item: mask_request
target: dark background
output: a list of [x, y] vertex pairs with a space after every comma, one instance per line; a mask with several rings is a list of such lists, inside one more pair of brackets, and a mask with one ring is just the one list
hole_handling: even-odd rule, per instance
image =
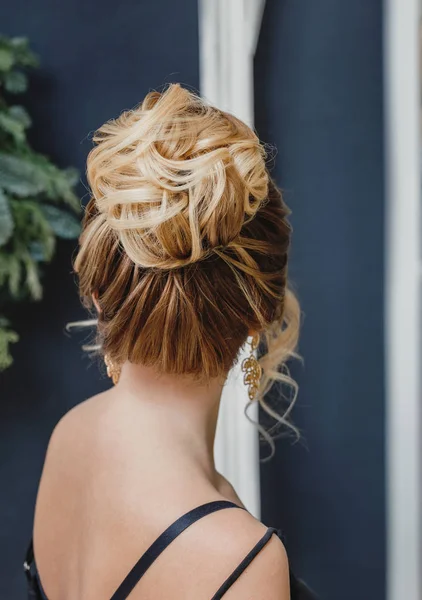
[[284, 530], [291, 563], [325, 600], [385, 600], [384, 394], [383, 385], [383, 241], [384, 206], [383, 177], [382, 0], [318, 0], [268, 0], [255, 63], [256, 126], [262, 139], [277, 146], [275, 175], [293, 212], [292, 221], [294, 228], [291, 275], [301, 300], [304, 318], [300, 349], [305, 365], [294, 370], [301, 388], [293, 421], [302, 429], [303, 442], [295, 445], [280, 441], [274, 461], [262, 466], [262, 515]]
[[[284, 441], [277, 444], [276, 458], [262, 466], [262, 521], [283, 528], [292, 565], [319, 593], [323, 600], [385, 600], [383, 331], [382, 326], [383, 229], [381, 0], [318, 0], [268, 0], [255, 64], [256, 124], [262, 139], [278, 147], [275, 174], [293, 211], [294, 241], [291, 272], [305, 313], [301, 349], [306, 364], [293, 370], [301, 388], [294, 419], [303, 432], [303, 442], [293, 445]], [[76, 165], [83, 175], [85, 158], [91, 146], [89, 134], [107, 119], [136, 104], [151, 89], [173, 80], [199, 88], [197, 9], [195, 0], [175, 4], [169, 0], [138, 0], [81, 2], [39, 0], [35, 5], [19, 0], [1, 7], [1, 33], [28, 36], [42, 60], [42, 69], [33, 75], [26, 103], [34, 120], [32, 138], [35, 148], [50, 155], [61, 166]], [[44, 302], [18, 308], [14, 317], [23, 341], [14, 347], [15, 365], [0, 377], [0, 536], [0, 597], [9, 600], [25, 598], [22, 556], [31, 531], [35, 494], [49, 434], [63, 412], [110, 384], [80, 351], [81, 338], [64, 334], [65, 323], [85, 317], [79, 304], [70, 262], [74, 244], [64, 243], [48, 271]], [[81, 198], [88, 194], [81, 184]]]

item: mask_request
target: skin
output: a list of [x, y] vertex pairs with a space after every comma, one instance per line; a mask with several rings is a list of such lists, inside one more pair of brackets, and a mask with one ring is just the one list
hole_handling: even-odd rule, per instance
[[[188, 377], [157, 375], [153, 368], [125, 363], [117, 386], [76, 406], [56, 426], [50, 441], [37, 499], [34, 530], [35, 555], [43, 586], [50, 600], [102, 600], [109, 598], [144, 551], [165, 528], [185, 512], [207, 501], [226, 499], [242, 505], [235, 490], [215, 468], [213, 450], [220, 399], [224, 381], [216, 379], [202, 384]], [[245, 510], [230, 508], [208, 515], [184, 531], [153, 564], [130, 595], [130, 600], [208, 600], [266, 531], [266, 527]], [[269, 542], [225, 595], [224, 600], [286, 600], [290, 599], [287, 556], [280, 539], [274, 534]]]

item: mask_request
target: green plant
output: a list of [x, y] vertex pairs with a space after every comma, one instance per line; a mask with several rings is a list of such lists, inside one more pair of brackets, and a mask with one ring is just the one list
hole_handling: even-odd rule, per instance
[[0, 370], [7, 368], [12, 362], [9, 345], [17, 341], [19, 337], [4, 314], [12, 302], [27, 300], [39, 300], [42, 296], [42, 266], [53, 258], [57, 238], [73, 239], [79, 235], [79, 221], [74, 214], [80, 212], [80, 203], [73, 189], [78, 181], [78, 173], [73, 169], [59, 169], [46, 157], [32, 150], [27, 139], [27, 131], [31, 124], [31, 118], [23, 106], [11, 102], [14, 96], [24, 93], [28, 85], [26, 70], [38, 66], [38, 60], [31, 50], [25, 38], [9, 38], [0, 35]]

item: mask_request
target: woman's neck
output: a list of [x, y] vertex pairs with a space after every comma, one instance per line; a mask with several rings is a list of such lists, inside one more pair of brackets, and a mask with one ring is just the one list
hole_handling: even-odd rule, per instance
[[220, 401], [225, 378], [214, 378], [205, 382], [199, 381], [193, 377], [170, 374], [158, 374], [154, 368], [127, 362], [122, 367], [119, 383], [115, 387], [115, 392], [122, 402], [141, 407], [159, 416], [161, 433], [167, 444], [177, 452], [186, 452], [210, 480], [215, 480], [216, 474], [214, 459], [214, 444]]

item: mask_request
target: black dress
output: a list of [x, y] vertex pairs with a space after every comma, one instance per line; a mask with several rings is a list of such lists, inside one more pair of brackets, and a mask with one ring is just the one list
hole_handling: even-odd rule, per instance
[[[150, 546], [135, 565], [109, 600], [125, 600], [154, 561], [173, 540], [188, 527], [201, 518], [213, 512], [227, 508], [244, 508], [234, 503], [225, 501], [212, 501], [199, 506], [183, 515], [167, 528]], [[228, 589], [229, 589], [255, 557], [271, 538], [274, 533], [281, 538], [281, 532], [269, 526], [265, 533], [231, 574], [222, 584], [210, 600], [220, 600]], [[43, 590], [34, 559], [32, 540], [28, 549], [24, 566], [28, 584], [28, 600], [48, 600]], [[291, 600], [316, 600], [316, 596], [300, 581], [290, 573]]]

